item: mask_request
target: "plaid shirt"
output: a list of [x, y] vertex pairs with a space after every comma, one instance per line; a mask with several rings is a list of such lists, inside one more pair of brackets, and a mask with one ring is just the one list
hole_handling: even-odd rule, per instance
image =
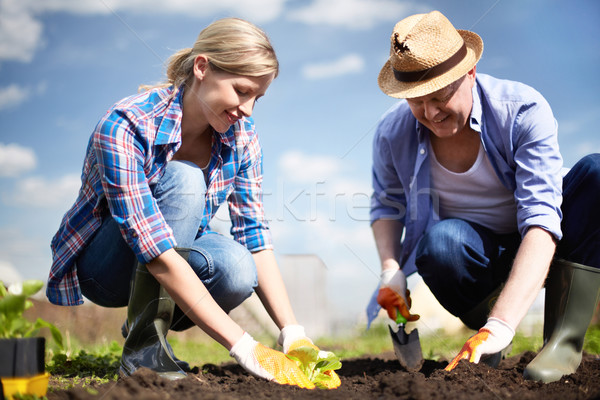
[[[99, 122], [90, 138], [82, 172], [82, 186], [75, 204], [64, 216], [59, 229], [51, 243], [53, 262], [49, 275], [47, 294], [50, 302], [61, 305], [77, 305], [83, 303], [75, 262], [79, 254], [91, 240], [101, 225], [103, 217], [110, 213], [118, 224], [122, 234], [140, 262], [147, 263], [165, 251], [176, 246], [172, 231], [164, 219], [152, 194], [152, 189], [164, 172], [167, 163], [181, 145], [182, 90], [175, 91], [171, 87], [151, 90], [125, 99], [114, 105]], [[218, 139], [213, 141], [205, 208], [199, 232], [199, 237], [209, 229], [208, 225], [222, 203], [227, 202], [232, 223], [231, 232], [234, 239], [252, 251], [272, 248], [271, 238], [262, 203], [262, 150], [251, 118], [244, 118], [231, 127], [226, 133], [214, 133]]]

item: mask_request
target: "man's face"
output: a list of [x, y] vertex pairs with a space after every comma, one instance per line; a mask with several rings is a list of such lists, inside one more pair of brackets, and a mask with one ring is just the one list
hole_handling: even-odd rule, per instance
[[448, 138], [457, 134], [467, 125], [472, 107], [472, 90], [475, 80], [475, 67], [463, 77], [442, 89], [425, 96], [407, 99], [407, 102], [415, 118], [429, 129], [435, 135], [440, 138]]

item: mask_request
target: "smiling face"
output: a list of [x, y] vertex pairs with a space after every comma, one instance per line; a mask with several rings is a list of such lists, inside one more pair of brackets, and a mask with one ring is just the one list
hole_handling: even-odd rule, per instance
[[209, 64], [205, 57], [199, 56], [196, 61], [194, 72], [196, 78], [193, 83], [190, 92], [194, 100], [195, 107], [199, 111], [197, 117], [218, 132], [224, 133], [236, 122], [243, 117], [250, 117], [257, 100], [265, 94], [274, 77], [274, 73], [257, 77], [237, 75], [216, 69]]
[[467, 125], [472, 107], [472, 89], [475, 82], [475, 71], [475, 67], [461, 78], [453, 83], [437, 91], [425, 96], [407, 99], [407, 102], [415, 118], [424, 125], [435, 135], [440, 138], [448, 138], [453, 136], [462, 131]]

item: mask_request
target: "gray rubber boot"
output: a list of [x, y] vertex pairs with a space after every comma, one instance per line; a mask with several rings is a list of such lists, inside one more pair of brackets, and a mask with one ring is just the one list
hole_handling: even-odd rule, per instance
[[580, 365], [584, 338], [597, 304], [600, 286], [600, 269], [586, 266], [563, 260], [555, 260], [551, 266], [546, 283], [546, 288], [544, 318], [544, 347], [525, 369], [524, 378], [548, 383], [559, 380], [562, 376], [574, 373]]
[[185, 377], [186, 373], [180, 368], [166, 339], [167, 334], [172, 321], [175, 303], [166, 291], [148, 270], [145, 265], [138, 263], [133, 280], [128, 307], [128, 330], [121, 359], [120, 373], [124, 376], [130, 375], [139, 368], [146, 367], [156, 372], [162, 377], [173, 380]]

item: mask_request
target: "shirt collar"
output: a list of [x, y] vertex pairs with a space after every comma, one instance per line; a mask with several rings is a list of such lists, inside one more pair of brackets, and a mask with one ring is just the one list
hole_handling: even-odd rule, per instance
[[224, 133], [216, 132], [219, 139], [220, 139], [221, 143], [227, 146], [232, 148], [235, 147], [235, 137], [236, 129], [239, 129], [237, 125], [242, 123], [241, 121], [233, 125], [225, 132]]
[[470, 117], [470, 127], [477, 132], [481, 133], [482, 120], [483, 116], [482, 111], [481, 99], [479, 91], [479, 87], [476, 80], [476, 82], [472, 89], [472, 94], [473, 102], [472, 109]]

